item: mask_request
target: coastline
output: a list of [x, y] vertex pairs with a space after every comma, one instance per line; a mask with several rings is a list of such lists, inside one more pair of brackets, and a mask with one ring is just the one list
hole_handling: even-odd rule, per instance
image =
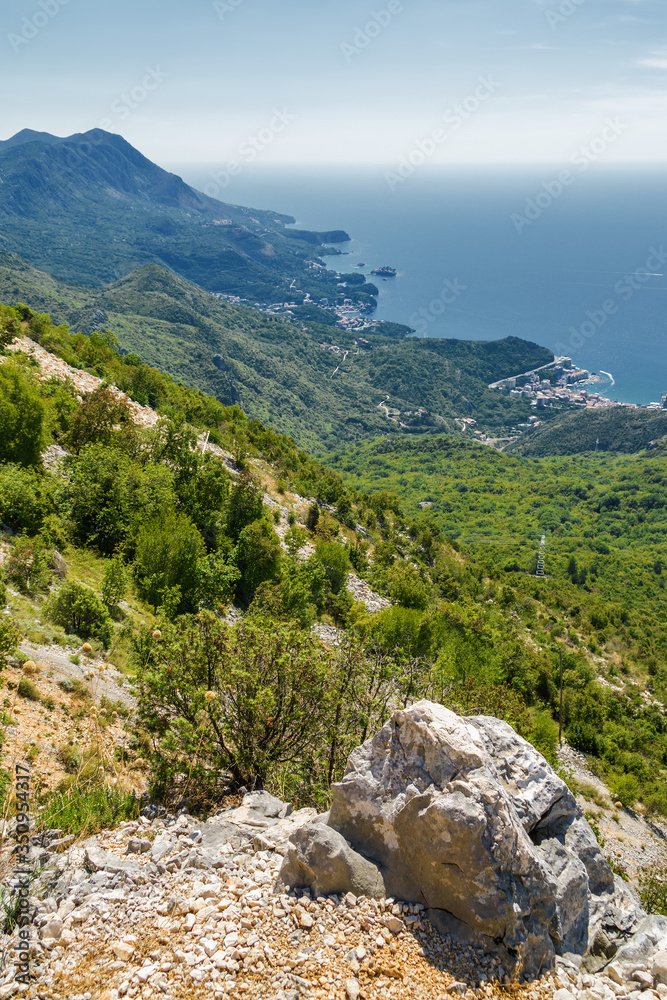
[[[378, 305], [372, 319], [416, 325], [409, 318], [426, 310], [426, 337], [489, 341], [511, 335], [549, 347], [567, 343], [605, 296], [618, 299], [618, 313], [606, 319], [603, 328], [556, 353], [573, 355], [577, 364], [599, 373], [602, 368], [614, 373], [616, 384], [599, 384], [609, 402], [646, 406], [667, 391], [667, 355], [664, 351], [663, 321], [656, 292], [667, 288], [666, 278], [653, 277], [650, 286], [626, 300], [613, 291], [621, 275], [633, 273], [654, 239], [655, 206], [667, 184], [662, 172], [645, 176], [639, 189], [633, 170], [604, 177], [589, 173], [557, 211], [519, 238], [508, 221], [511, 210], [540, 175], [530, 170], [502, 172], [491, 177], [482, 171], [435, 170], [419, 174], [395, 192], [390, 192], [377, 169], [284, 168], [268, 165], [243, 171], [226, 193], [226, 201], [284, 212], [297, 219], [297, 226], [320, 232], [340, 227], [352, 236], [352, 242], [336, 246], [342, 253], [322, 259], [327, 269], [354, 272], [359, 262], [366, 262], [365, 273], [388, 263], [398, 270], [397, 278], [378, 282]], [[187, 165], [179, 170], [191, 184], [206, 183], [210, 167]], [[445, 282], [458, 279], [467, 290], [451, 305], [442, 302]], [[632, 202], [633, 239], [628, 242], [624, 215], [609, 208]], [[600, 218], [606, 219], [604, 240], [597, 224]]]

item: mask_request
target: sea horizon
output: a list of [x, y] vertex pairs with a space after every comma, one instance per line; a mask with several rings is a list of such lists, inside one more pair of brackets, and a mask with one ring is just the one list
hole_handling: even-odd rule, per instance
[[[569, 183], [560, 166], [416, 169], [402, 178], [390, 167], [345, 167], [248, 165], [237, 176], [228, 177], [218, 164], [184, 164], [167, 166], [193, 186], [229, 203], [270, 210], [295, 217], [296, 227], [320, 231], [345, 230], [352, 239], [335, 247], [343, 253], [324, 258], [329, 268], [343, 272], [361, 271], [379, 286], [378, 307], [372, 318], [404, 323], [416, 329], [415, 336], [479, 340], [517, 336], [571, 357], [575, 363], [601, 376], [591, 389], [614, 401], [646, 405], [667, 392], [664, 309], [666, 251], [661, 242], [667, 181], [657, 166], [571, 169]], [[376, 279], [369, 272], [384, 265], [397, 269], [396, 278]]]

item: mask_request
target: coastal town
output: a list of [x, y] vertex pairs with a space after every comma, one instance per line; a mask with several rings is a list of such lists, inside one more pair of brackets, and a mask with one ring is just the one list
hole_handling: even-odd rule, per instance
[[[255, 302], [235, 295], [223, 293], [213, 293], [216, 298], [222, 299], [236, 305], [245, 305], [259, 310], [268, 315], [278, 315], [292, 320], [296, 318], [295, 310], [300, 306], [311, 306], [335, 317], [335, 326], [350, 332], [357, 332], [374, 329], [376, 322], [369, 318], [376, 306], [366, 300], [354, 298], [355, 282], [345, 280], [346, 276], [339, 273], [337, 277], [339, 288], [349, 292], [341, 301], [332, 302], [328, 297], [314, 298], [309, 293], [295, 287], [295, 280], [287, 291], [294, 293], [299, 301], [288, 300], [281, 302], [265, 303]], [[372, 275], [380, 277], [386, 281], [388, 277], [396, 276], [396, 270], [388, 266], [384, 266], [371, 271]], [[307, 266], [311, 269], [326, 270], [325, 266], [315, 261], [310, 261]]]
[[315, 300], [306, 292], [302, 302], [289, 301], [264, 304], [246, 299], [233, 295], [221, 293], [214, 293], [216, 298], [222, 299], [235, 305], [243, 305], [252, 307], [268, 315], [280, 316], [294, 320], [296, 316], [294, 311], [301, 305], [315, 306], [326, 313], [332, 314], [336, 317], [335, 326], [345, 330], [359, 332], [370, 329], [374, 326], [374, 322], [366, 316], [360, 314], [368, 310], [365, 304], [356, 302], [346, 297], [342, 303], [330, 303], [327, 297]]
[[607, 408], [617, 406], [628, 406], [634, 408], [667, 409], [667, 395], [662, 395], [660, 402], [652, 402], [641, 408], [638, 404], [616, 402], [607, 398], [598, 392], [591, 391], [590, 386], [603, 381], [602, 375], [607, 376], [605, 371], [601, 375], [576, 366], [570, 357], [555, 357], [553, 362], [534, 370], [489, 384], [490, 389], [508, 393], [511, 397], [530, 399], [531, 405], [537, 409], [542, 409], [561, 403], [566, 403], [589, 409]]

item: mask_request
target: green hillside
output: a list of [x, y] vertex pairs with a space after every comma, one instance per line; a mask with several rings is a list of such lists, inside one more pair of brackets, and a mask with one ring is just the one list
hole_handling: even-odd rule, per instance
[[508, 451], [527, 456], [571, 455], [597, 451], [631, 453], [650, 447], [654, 442], [667, 434], [667, 411], [642, 409], [623, 406], [588, 410], [560, 415], [557, 420], [538, 428], [533, 433], [508, 446]]
[[[513, 337], [491, 342], [398, 339], [391, 335], [367, 334], [372, 349], [360, 350], [349, 333], [312, 322], [295, 322], [220, 300], [158, 265], [146, 265], [102, 290], [63, 285], [11, 253], [0, 251], [0, 297], [9, 302], [21, 301], [84, 334], [100, 328], [112, 331], [124, 350], [133, 352], [191, 387], [207, 392], [226, 404], [239, 403], [248, 415], [260, 420], [314, 451], [386, 432], [400, 434], [458, 430], [457, 418], [475, 417], [481, 429], [500, 437], [528, 417], [529, 404], [488, 390], [489, 381], [548, 362], [553, 356], [545, 349]], [[349, 354], [345, 357], [322, 348], [322, 343], [334, 343]]]
[[[559, 657], [563, 653], [564, 725], [568, 742], [586, 753], [621, 803], [667, 816], [667, 645], [664, 604], [667, 459], [662, 448], [633, 458], [604, 455], [534, 460], [504, 455], [460, 439], [438, 436], [364, 442], [332, 456], [344, 479], [295, 447], [294, 442], [127, 355], [122, 357], [107, 334], [74, 335], [29, 310], [0, 307], [0, 344], [23, 332], [77, 369], [96, 373], [104, 384], [83, 398], [69, 380], [40, 381], [28, 356], [5, 357], [0, 367], [0, 523], [8, 526], [0, 605], [9, 604], [0, 624], [0, 653], [11, 651], [18, 633], [61, 646], [89, 638], [137, 677], [141, 699], [128, 744], [159, 798], [172, 803], [180, 793], [183, 759], [196, 759], [197, 805], [211, 809], [225, 792], [255, 782], [323, 806], [351, 748], [386, 719], [389, 704], [427, 696], [463, 712], [504, 717], [554, 761], [559, 705]], [[152, 401], [163, 418], [156, 428], [133, 427], [125, 405], [104, 389], [105, 382]], [[350, 568], [393, 604], [374, 615], [346, 589]], [[308, 633], [314, 621], [340, 630], [341, 648], [329, 649]], [[54, 802], [68, 809], [69, 794], [100, 794], [110, 762], [95, 785], [63, 787]], [[196, 437], [204, 435], [236, 456], [236, 468], [201, 450]], [[56, 577], [53, 548], [87, 576]], [[546, 578], [533, 575], [540, 533], [547, 534]], [[242, 624], [232, 628], [222, 617], [231, 600], [248, 612]], [[55, 442], [65, 453], [62, 464], [43, 466], [44, 447]], [[213, 723], [219, 710], [232, 739], [221, 749]], [[299, 752], [290, 752], [280, 733], [300, 733]]]
[[663, 450], [649, 451], [633, 457], [598, 455], [528, 459], [505, 455], [482, 446], [447, 437], [425, 439], [368, 441], [330, 455], [330, 462], [352, 487], [371, 494], [388, 491], [396, 495], [414, 517], [423, 511], [476, 562], [497, 579], [534, 574], [541, 535], [546, 534], [547, 580], [534, 582], [557, 604], [559, 587], [603, 620], [631, 613], [644, 632], [647, 653], [667, 655], [664, 570], [667, 565], [667, 460]]
[[62, 139], [26, 130], [0, 144], [0, 244], [63, 281], [101, 287], [120, 278], [144, 263], [156, 263], [165, 266], [209, 291], [232, 294], [262, 302], [303, 301], [306, 295], [336, 302], [350, 296], [363, 307], [374, 307], [377, 288], [357, 273], [348, 277], [354, 288], [344, 287], [335, 273], [322, 267], [317, 255], [340, 252], [323, 245], [350, 239], [344, 232], [314, 233], [285, 228], [296, 220], [279, 213], [225, 204], [203, 194], [147, 159], [120, 136], [96, 129]]

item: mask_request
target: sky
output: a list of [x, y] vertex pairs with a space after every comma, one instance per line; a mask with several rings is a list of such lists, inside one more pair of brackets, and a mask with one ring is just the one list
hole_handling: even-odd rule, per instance
[[157, 163], [237, 163], [249, 160], [265, 163], [381, 164], [394, 167], [421, 154], [435, 165], [567, 163], [576, 155], [611, 163], [667, 162], [667, 0], [144, 0], [5, 0], [0, 9], [0, 139], [26, 127], [63, 136], [99, 126], [120, 134]]

